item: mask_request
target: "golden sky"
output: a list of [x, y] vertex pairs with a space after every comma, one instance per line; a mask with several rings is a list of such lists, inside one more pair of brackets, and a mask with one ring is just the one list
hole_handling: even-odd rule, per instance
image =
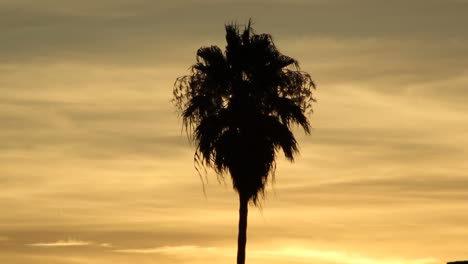
[[193, 165], [193, 146], [188, 144], [171, 101], [173, 83], [178, 76], [187, 74], [199, 47], [214, 44], [224, 47], [224, 24], [237, 20], [240, 24], [253, 17], [256, 33], [270, 33], [283, 53], [299, 60], [302, 69], [311, 73], [317, 84], [315, 111], [311, 118], [314, 129], [310, 137], [297, 130], [302, 153], [292, 165], [279, 158], [275, 185], [270, 185], [262, 209], [250, 208], [246, 263], [399, 264], [433, 264], [468, 258], [468, 47], [468, 0], [290, 0], [190, 0], [153, 1], [147, 0], [0, 0], [0, 263], [31, 264], [217, 263], [234, 263], [236, 249], [238, 200], [229, 180], [218, 183], [215, 173], [209, 172], [205, 195]]

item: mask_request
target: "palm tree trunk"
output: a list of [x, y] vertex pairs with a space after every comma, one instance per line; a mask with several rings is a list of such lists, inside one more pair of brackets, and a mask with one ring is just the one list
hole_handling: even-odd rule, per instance
[[239, 194], [240, 207], [239, 208], [239, 216], [238, 237], [238, 243], [237, 260], [237, 264], [245, 264], [245, 252], [247, 239], [246, 235], [247, 231], [247, 227], [248, 205], [248, 198], [243, 195]]

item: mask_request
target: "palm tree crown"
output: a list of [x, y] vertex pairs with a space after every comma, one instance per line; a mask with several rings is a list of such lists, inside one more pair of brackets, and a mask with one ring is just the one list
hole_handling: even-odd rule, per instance
[[174, 86], [174, 101], [180, 112], [190, 137], [196, 144], [195, 161], [212, 168], [219, 174], [230, 173], [235, 190], [250, 201], [257, 203], [259, 194], [263, 194], [268, 177], [275, 171], [275, 159], [277, 151], [281, 148], [288, 160], [293, 161], [294, 154], [298, 152], [297, 142], [291, 130], [293, 123], [301, 126], [306, 133], [310, 133], [310, 125], [306, 115], [313, 101], [312, 90], [316, 86], [308, 73], [300, 71], [298, 61], [280, 53], [274, 44], [270, 34], [253, 34], [250, 21], [241, 34], [236, 24], [225, 25], [227, 46], [224, 54], [218, 46], [202, 47], [197, 52], [197, 62], [192, 67], [191, 75], [179, 77]]

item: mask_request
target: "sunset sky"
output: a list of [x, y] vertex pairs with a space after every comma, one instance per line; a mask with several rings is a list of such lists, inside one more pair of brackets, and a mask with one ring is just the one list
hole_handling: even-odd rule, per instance
[[250, 207], [246, 263], [252, 264], [309, 263], [334, 264], [433, 264], [468, 258], [468, 1], [464, 0], [186, 0], [0, 0], [0, 263], [17, 264], [171, 264], [234, 263], [237, 243], [238, 200], [228, 177], [224, 182], [208, 171], [205, 195], [193, 163], [194, 146], [189, 144], [171, 100], [174, 81], [179, 76], [188, 74], [198, 48], [214, 44], [224, 48], [224, 24], [236, 21], [242, 25], [251, 17], [256, 33], [270, 33], [281, 52], [298, 60], [302, 70], [309, 72], [318, 85], [315, 95], [317, 99], [311, 119], [313, 130], [309, 137], [297, 129], [301, 153], [293, 165], [279, 155], [275, 184], [269, 184], [261, 209]]

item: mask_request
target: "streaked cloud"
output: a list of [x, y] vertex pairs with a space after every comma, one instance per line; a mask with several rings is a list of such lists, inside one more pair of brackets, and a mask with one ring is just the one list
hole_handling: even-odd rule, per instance
[[[75, 3], [56, 1], [49, 1], [38, 3], [31, 1], [2, 2], [0, 6], [3, 37], [9, 41], [2, 42], [1, 55], [4, 61], [14, 62], [21, 61], [53, 61], [72, 60], [114, 63], [149, 64], [162, 61], [168, 64], [181, 60], [178, 51], [197, 48], [198, 44], [209, 45], [223, 33], [222, 23], [237, 20], [243, 22], [252, 16], [258, 23], [258, 30], [271, 32], [278, 37], [290, 36], [294, 38], [305, 36], [330, 37], [342, 40], [381, 37], [412, 39], [419, 39], [426, 43], [450, 39], [466, 39], [466, 35], [461, 34], [467, 21], [465, 14], [468, 6], [464, 1], [433, 1], [414, 0], [410, 2], [400, 0], [391, 2], [366, 0], [352, 1], [335, 0], [331, 1], [273, 1], [232, 1], [126, 1], [82, 1]], [[279, 21], [277, 17], [288, 17]]]
[[113, 245], [109, 243], [99, 243], [98, 245], [102, 247], [113, 247]]
[[[425, 264], [440, 263], [438, 259], [431, 258], [413, 259], [387, 258], [374, 258], [348, 252], [336, 251], [312, 248], [294, 247], [285, 247], [266, 250], [259, 249], [249, 250], [248, 257], [262, 262], [266, 260], [287, 260], [296, 263], [308, 263], [316, 261], [320, 261], [324, 263], [366, 264]], [[150, 248], [130, 249], [124, 249], [114, 250], [114, 252], [122, 253], [143, 254], [171, 254], [181, 256], [191, 256], [195, 255], [200, 256], [210, 257], [228, 256], [233, 255], [234, 250], [232, 248], [204, 247], [189, 245], [183, 246], [166, 246]]]
[[114, 250], [114, 252], [125, 253], [148, 254], [154, 253], [173, 254], [190, 254], [188, 255], [197, 254], [211, 254], [216, 253], [217, 249], [213, 247], [203, 247], [191, 245], [183, 245], [181, 246], [166, 246], [150, 248], [120, 249]]
[[[386, 1], [382, 0], [326, 0], [193, 1], [105, 0], [100, 1], [18, 0], [0, 2], [0, 132], [0, 208], [8, 208], [8, 214], [0, 214], [0, 262], [18, 264], [41, 262], [54, 264], [85, 263], [107, 264], [146, 263], [230, 263], [234, 258], [237, 221], [237, 198], [230, 185], [229, 176], [224, 182], [209, 171], [206, 196], [193, 166], [193, 149], [181, 131], [181, 124], [170, 101], [174, 78], [188, 73], [187, 68], [195, 62], [195, 51], [201, 46], [214, 44], [224, 47], [224, 23], [237, 20], [240, 24], [252, 17], [258, 33], [271, 33], [281, 51], [299, 60], [303, 70], [309, 71], [318, 84], [312, 136], [297, 135], [302, 152], [292, 166], [281, 158], [278, 162], [276, 184], [268, 188], [264, 209], [250, 209], [248, 256], [258, 263], [327, 263], [430, 264], [464, 256], [467, 244], [468, 128], [468, 71], [467, 25], [468, 2], [453, 0]], [[61, 239], [75, 233], [80, 239]]]
[[30, 246], [39, 247], [66, 247], [81, 246], [85, 246], [93, 244], [92, 242], [79, 240], [73, 239], [67, 239], [65, 240], [60, 240], [53, 242], [43, 242], [27, 244]]
[[40, 242], [27, 244], [28, 246], [37, 247], [73, 247], [90, 246], [94, 246], [98, 247], [109, 248], [113, 247], [113, 245], [109, 243], [99, 243], [91, 241], [87, 241], [83, 240], [69, 238], [69, 239], [62, 240], [58, 240], [53, 242]]

